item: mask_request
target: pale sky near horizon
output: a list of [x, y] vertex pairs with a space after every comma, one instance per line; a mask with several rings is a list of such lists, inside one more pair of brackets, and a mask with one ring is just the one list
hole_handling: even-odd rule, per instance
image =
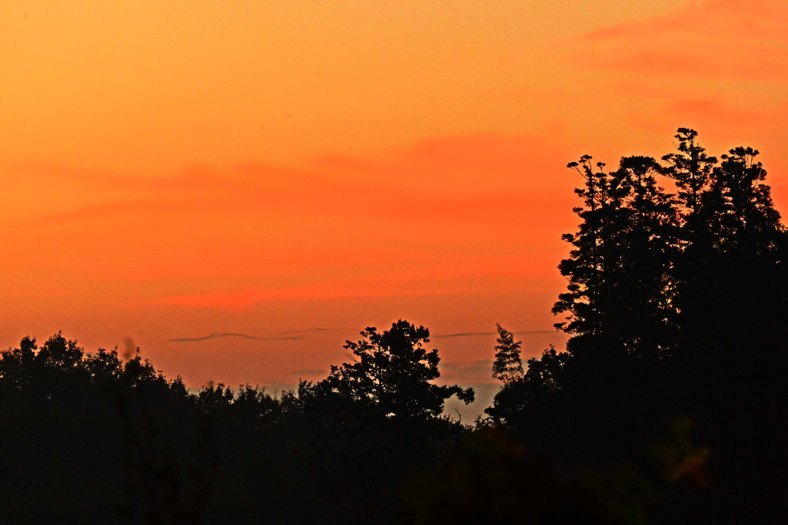
[[788, 5], [778, 1], [539, 1], [369, 2], [159, 0], [135, 2], [5, 0], [0, 6], [0, 179], [4, 187], [0, 218], [0, 347], [11, 346], [27, 333], [43, 339], [60, 329], [89, 348], [136, 345], [164, 371], [197, 386], [209, 380], [284, 385], [325, 376], [329, 365], [346, 360], [341, 344], [369, 324], [384, 328], [399, 317], [431, 327], [446, 381], [488, 383], [496, 321], [516, 332], [531, 356], [565, 339], [553, 331], [550, 307], [565, 283], [555, 267], [568, 250], [559, 235], [575, 228], [573, 177], [564, 164], [587, 152], [612, 164], [623, 154], [663, 155], [671, 150], [676, 127], [693, 126], [714, 155], [742, 143], [761, 149], [778, 209], [785, 214], [788, 192], [785, 176], [788, 104]]

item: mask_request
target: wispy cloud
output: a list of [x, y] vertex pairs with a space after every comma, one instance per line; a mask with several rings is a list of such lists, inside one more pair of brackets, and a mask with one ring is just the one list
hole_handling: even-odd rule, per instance
[[329, 371], [328, 367], [324, 369], [311, 368], [294, 370], [290, 372], [291, 375], [299, 377], [306, 377], [325, 376]]
[[676, 11], [660, 16], [630, 21], [617, 25], [591, 31], [578, 39], [574, 54], [574, 62], [597, 68], [603, 68], [635, 74], [639, 77], [668, 76], [693, 78], [737, 80], [747, 82], [759, 81], [768, 83], [783, 82], [788, 78], [785, 25], [788, 20], [788, 8], [784, 2], [769, 0], [746, 2], [735, 0], [712, 0], [692, 3]]
[[[165, 342], [177, 342], [181, 343], [198, 342], [206, 341], [215, 339], [230, 338], [238, 338], [254, 340], [267, 340], [272, 338], [270, 337], [260, 337], [241, 333], [223, 332], [221, 333], [215, 332], [204, 336], [190, 337], [184, 337], [167, 339]], [[299, 337], [291, 336], [286, 339], [299, 339]]]
[[158, 297], [150, 303], [185, 308], [218, 308], [230, 310], [244, 309], [263, 302], [281, 300], [355, 299], [364, 299], [386, 297], [411, 297], [465, 293], [471, 288], [457, 285], [440, 283], [436, 285], [423, 284], [421, 288], [392, 287], [378, 282], [368, 283], [369, 280], [360, 280], [356, 288], [337, 284], [314, 285], [278, 288], [258, 288], [242, 290], [234, 292], [222, 292], [199, 294], [190, 294]]
[[456, 332], [458, 333], [438, 334], [433, 335], [434, 338], [452, 338], [473, 337], [490, 336], [495, 335], [495, 332]]
[[296, 329], [283, 331], [272, 334], [260, 336], [236, 332], [215, 332], [202, 336], [170, 338], [164, 341], [170, 343], [185, 343], [200, 342], [218, 339], [229, 338], [236, 338], [261, 341], [290, 340], [303, 340], [307, 334], [312, 334], [332, 331], [332, 329], [319, 327], [314, 328]]
[[465, 384], [475, 384], [491, 382], [491, 369], [493, 361], [492, 356], [488, 359], [477, 360], [462, 362], [443, 362], [440, 366], [443, 380], [450, 382], [459, 382]]
[[286, 330], [277, 333], [284, 335], [285, 334], [306, 334], [323, 333], [335, 331], [335, 329], [320, 327], [314, 327], [312, 328]]
[[[497, 332], [461, 332], [442, 334], [436, 334], [432, 336], [435, 338], [452, 338], [475, 337], [484, 337], [497, 335]], [[530, 330], [528, 331], [514, 331], [514, 335], [525, 334], [551, 334], [555, 333], [555, 330]]]
[[[4, 244], [17, 246], [14, 256], [2, 266], [4, 273], [32, 275], [33, 269], [54, 276], [64, 269], [74, 281], [88, 275], [124, 289], [118, 296], [131, 308], [149, 307], [243, 309], [278, 301], [347, 299], [357, 301], [381, 298], [454, 295], [503, 288], [512, 277], [550, 271], [550, 250], [562, 246], [558, 234], [573, 223], [570, 192], [556, 191], [571, 185], [563, 174], [563, 162], [572, 156], [551, 137], [492, 134], [440, 136], [372, 154], [339, 154], [315, 158], [294, 169], [250, 162], [218, 168], [185, 168], [171, 175], [136, 176], [34, 164], [7, 166], [30, 186], [53, 187], [68, 197], [46, 205], [0, 213], [0, 235]], [[173, 334], [179, 339], [234, 337], [208, 334]], [[62, 255], [56, 259], [38, 257], [39, 245]], [[51, 295], [51, 286], [36, 282], [41, 294]], [[539, 224], [539, 228], [522, 228], [523, 224]], [[81, 283], [74, 288], [87, 291]]]

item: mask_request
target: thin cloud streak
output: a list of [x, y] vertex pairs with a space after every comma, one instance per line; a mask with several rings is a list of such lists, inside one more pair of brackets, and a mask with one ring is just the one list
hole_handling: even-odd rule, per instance
[[[490, 336], [497, 335], [497, 332], [456, 332], [458, 333], [438, 334], [432, 336], [435, 338], [452, 338], [473, 337]], [[513, 331], [514, 335], [525, 334], [552, 334], [557, 332], [554, 330], [531, 330], [529, 331]]]
[[631, 21], [591, 31], [577, 38], [572, 45], [574, 49], [573, 62], [596, 70], [609, 69], [641, 76], [674, 76], [691, 78], [735, 80], [748, 83], [756, 81], [773, 84], [783, 82], [788, 76], [785, 23], [788, 19], [788, 10], [783, 2], [764, 0], [748, 4], [728, 0], [693, 3], [676, 12], [660, 16]]
[[288, 340], [302, 340], [306, 338], [301, 335], [292, 335], [299, 333], [301, 334], [310, 333], [309, 330], [294, 330], [287, 331], [277, 335], [263, 336], [256, 336], [242, 333], [226, 332], [215, 332], [204, 336], [190, 337], [185, 337], [166, 339], [165, 342], [170, 343], [193, 343], [225, 338], [237, 338], [261, 341]]
[[332, 332], [337, 330], [331, 328], [317, 327], [312, 328], [300, 329], [294, 329], [282, 331], [277, 333], [284, 335], [287, 334], [302, 334], [321, 333]]
[[334, 329], [323, 327], [309, 327], [311, 328], [293, 329], [280, 331], [273, 334], [262, 336], [253, 335], [237, 332], [214, 332], [204, 336], [188, 337], [183, 337], [166, 339], [165, 342], [171, 343], [175, 342], [180, 343], [200, 342], [205, 341], [226, 338], [238, 338], [261, 341], [286, 340], [301, 340], [305, 339], [304, 335], [311, 334], [325, 333], [335, 331]]

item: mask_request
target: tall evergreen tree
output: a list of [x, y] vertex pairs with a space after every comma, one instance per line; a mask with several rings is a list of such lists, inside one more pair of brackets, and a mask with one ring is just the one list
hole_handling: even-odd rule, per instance
[[614, 194], [610, 225], [606, 234], [609, 238], [607, 255], [610, 275], [608, 285], [609, 306], [608, 325], [614, 344], [620, 344], [629, 352], [642, 356], [670, 348], [674, 339], [674, 328], [677, 314], [674, 304], [675, 290], [671, 281], [670, 270], [678, 249], [677, 232], [677, 215], [672, 195], [665, 193], [655, 180], [660, 167], [652, 157], [632, 156], [622, 158], [618, 169], [611, 174], [611, 187]]
[[561, 261], [558, 269], [569, 281], [566, 292], [562, 293], [552, 309], [554, 314], [568, 314], [564, 321], [556, 324], [557, 328], [574, 335], [597, 335], [602, 331], [604, 312], [604, 290], [606, 286], [608, 268], [605, 263], [606, 245], [605, 231], [609, 221], [608, 212], [610, 206], [609, 197], [609, 174], [605, 172], [603, 163], [597, 163], [596, 167], [591, 163], [592, 157], [584, 154], [577, 162], [571, 162], [566, 166], [580, 173], [583, 180], [583, 186], [574, 190], [582, 200], [583, 206], [572, 208], [582, 220], [577, 233], [569, 233], [562, 235], [562, 239], [574, 245], [568, 258]]
[[676, 248], [676, 214], [672, 197], [659, 187], [655, 178], [660, 168], [652, 157], [623, 157], [616, 172], [606, 173], [601, 162], [594, 171], [588, 155], [568, 165], [583, 176], [584, 186], [574, 191], [583, 198], [583, 206], [574, 208], [581, 220], [577, 233], [563, 235], [564, 239], [573, 245], [568, 258], [560, 262], [559, 269], [569, 281], [566, 292], [561, 294], [553, 309], [555, 314], [568, 313], [566, 321], [555, 325], [573, 336], [568, 347], [573, 351], [590, 347], [624, 351], [631, 354], [667, 348], [672, 340], [671, 333], [675, 315], [669, 271]]
[[504, 383], [510, 383], [522, 379], [523, 375], [523, 369], [521, 355], [521, 351], [522, 341], [514, 341], [514, 335], [497, 323], [498, 338], [496, 339], [495, 354], [495, 358], [492, 367], [492, 374], [494, 378]]
[[705, 148], [700, 145], [697, 140], [698, 132], [688, 128], [679, 128], [675, 137], [678, 142], [677, 151], [664, 155], [661, 159], [668, 164], [661, 169], [664, 174], [675, 181], [678, 190], [677, 199], [684, 209], [685, 216], [694, 216], [699, 213], [702, 202], [702, 196], [708, 188], [713, 170], [717, 163], [717, 159], [707, 154]]

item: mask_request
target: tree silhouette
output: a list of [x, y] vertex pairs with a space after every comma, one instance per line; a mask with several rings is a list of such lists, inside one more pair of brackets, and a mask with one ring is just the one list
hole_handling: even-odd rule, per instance
[[717, 159], [707, 154], [705, 149], [697, 141], [698, 132], [688, 128], [679, 128], [675, 137], [678, 142], [677, 151], [664, 155], [661, 159], [668, 164], [661, 169], [664, 174], [675, 181], [678, 191], [677, 195], [679, 203], [684, 207], [686, 216], [696, 216], [700, 211], [703, 193], [707, 190]]
[[[583, 201], [575, 210], [581, 220], [577, 231], [563, 236], [573, 247], [559, 268], [569, 283], [552, 310], [566, 318], [556, 325], [570, 335], [566, 353], [546, 352], [541, 358], [530, 360], [523, 379], [504, 384], [487, 411], [493, 425], [507, 429], [535, 453], [550, 457], [568, 471], [608, 473], [624, 463], [664, 502], [656, 507], [641, 509], [656, 522], [674, 522], [679, 519], [743, 521], [755, 515], [769, 522], [786, 513], [780, 497], [780, 469], [772, 465], [787, 463], [782, 443], [788, 440], [785, 420], [776, 415], [785, 413], [788, 327], [784, 315], [788, 311], [787, 238], [765, 182], [766, 173], [753, 148], [737, 146], [718, 159], [707, 154], [693, 129], [679, 128], [677, 151], [663, 156], [663, 166], [650, 157], [623, 157], [614, 171], [607, 172], [603, 163], [593, 165], [588, 154], [568, 165], [583, 177], [583, 185], [575, 191]], [[665, 192], [657, 182], [661, 174], [675, 182], [677, 195]]]
[[523, 369], [521, 355], [521, 341], [514, 342], [514, 335], [499, 324], [497, 324], [498, 338], [496, 339], [495, 356], [492, 368], [492, 374], [494, 378], [504, 383], [510, 383], [521, 379], [523, 375]]
[[595, 171], [591, 162], [592, 156], [584, 155], [576, 162], [569, 163], [567, 167], [575, 170], [583, 177], [584, 187], [575, 189], [575, 193], [582, 198], [583, 207], [573, 208], [582, 220], [577, 233], [563, 234], [562, 239], [574, 245], [569, 258], [562, 261], [559, 267], [561, 274], [569, 278], [569, 284], [566, 292], [562, 293], [553, 308], [553, 314], [569, 313], [565, 322], [557, 323], [556, 327], [569, 333], [582, 334], [598, 334], [602, 331], [604, 298], [602, 294], [606, 287], [608, 269], [605, 264], [606, 240], [605, 231], [609, 221], [607, 209], [609, 205], [609, 175], [605, 172], [603, 163], [597, 163]]
[[602, 162], [593, 169], [590, 155], [568, 165], [584, 177], [584, 187], [575, 191], [583, 200], [583, 206], [575, 209], [582, 221], [577, 234], [564, 234], [564, 239], [574, 245], [569, 257], [558, 266], [562, 274], [570, 280], [567, 291], [561, 294], [553, 309], [555, 314], [568, 313], [568, 320], [556, 326], [574, 336], [570, 343], [570, 350], [582, 351], [584, 347], [604, 348], [610, 352], [619, 351], [630, 354], [653, 353], [668, 348], [672, 342], [672, 330], [676, 313], [672, 300], [669, 271], [677, 247], [676, 214], [671, 197], [658, 186], [655, 176], [661, 168], [653, 158], [637, 156], [622, 158], [616, 171], [607, 173]]
[[552, 416], [548, 413], [542, 414], [545, 406], [553, 401], [556, 393], [563, 385], [564, 370], [568, 359], [568, 353], [559, 353], [552, 347], [543, 353], [541, 357], [528, 359], [526, 373], [509, 381], [505, 381], [501, 389], [494, 398], [492, 406], [485, 409], [485, 413], [498, 425], [505, 426], [518, 432], [527, 432], [530, 425], [527, 420], [535, 419], [544, 421]]
[[375, 327], [369, 327], [361, 332], [362, 338], [356, 342], [347, 341], [344, 348], [353, 352], [354, 362], [332, 367], [328, 377], [315, 385], [317, 395], [334, 396], [351, 401], [361, 409], [391, 417], [418, 418], [437, 416], [442, 412], [445, 400], [455, 395], [467, 404], [473, 401], [474, 393], [472, 388], [464, 389], [456, 385], [437, 385], [432, 382], [440, 376], [438, 365], [440, 360], [437, 349], [427, 350], [423, 345], [429, 342], [429, 330], [422, 326], [416, 326], [404, 320], [400, 320], [392, 324], [390, 329], [379, 333]]

